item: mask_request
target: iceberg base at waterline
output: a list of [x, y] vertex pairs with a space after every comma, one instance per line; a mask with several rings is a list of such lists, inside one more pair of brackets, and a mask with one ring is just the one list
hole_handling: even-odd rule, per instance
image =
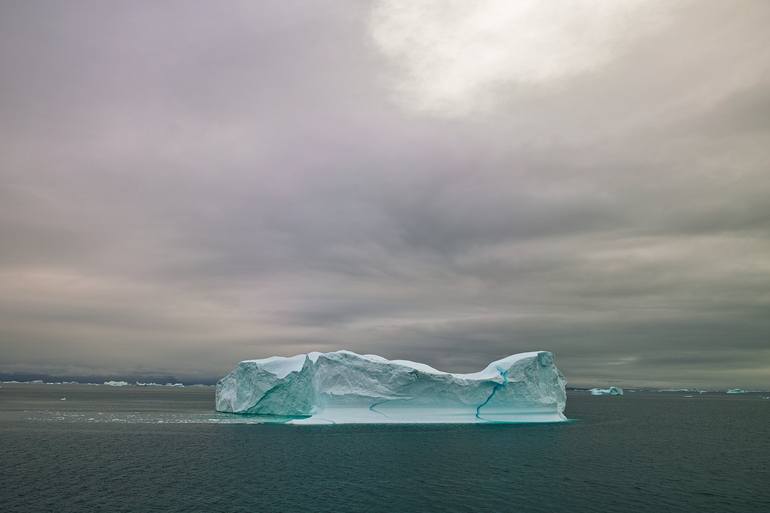
[[288, 357], [275, 357], [242, 361], [226, 376], [218, 382], [216, 390], [216, 410], [223, 412], [281, 418], [292, 424], [357, 423], [526, 423], [559, 422], [567, 420], [563, 413], [566, 401], [565, 379], [554, 363], [553, 353], [540, 351], [517, 354], [492, 362], [483, 371], [466, 374], [454, 374], [437, 370], [425, 364], [403, 360], [390, 360], [374, 355], [360, 355], [346, 350], [326, 353], [315, 352]]

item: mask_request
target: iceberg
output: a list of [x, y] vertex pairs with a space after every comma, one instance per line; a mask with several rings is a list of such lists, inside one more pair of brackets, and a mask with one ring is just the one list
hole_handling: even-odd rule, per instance
[[162, 386], [171, 387], [183, 387], [186, 386], [182, 383], [174, 383], [168, 382], [164, 384], [153, 382], [140, 382], [138, 381], [134, 383], [138, 386], [147, 387], [158, 387]]
[[314, 352], [288, 357], [271, 357], [263, 359], [242, 361], [227, 375], [218, 382], [216, 388], [216, 411], [229, 413], [258, 415], [293, 424], [356, 423], [484, 423], [559, 422], [567, 420], [563, 413], [566, 401], [565, 378], [555, 365], [552, 352], [540, 351], [517, 354], [493, 362], [480, 372], [465, 374], [454, 374], [437, 370], [425, 364], [403, 360], [390, 360], [374, 355], [360, 355], [347, 350], [326, 353]]
[[743, 394], [747, 393], [747, 391], [739, 388], [733, 388], [726, 391], [727, 394]]
[[124, 381], [106, 381], [105, 380], [104, 385], [117, 387], [120, 386], [128, 386], [129, 384], [128, 382]]
[[625, 393], [622, 388], [613, 386], [609, 386], [611, 387], [604, 389], [598, 388], [594, 388], [590, 389], [591, 395], [598, 396], [602, 395], [621, 396]]

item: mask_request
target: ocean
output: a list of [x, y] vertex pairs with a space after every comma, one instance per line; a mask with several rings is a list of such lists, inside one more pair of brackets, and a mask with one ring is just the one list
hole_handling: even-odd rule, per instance
[[386, 512], [403, 513], [458, 512], [533, 513], [628, 512], [770, 513], [770, 402], [760, 394], [736, 395], [638, 392], [619, 397], [593, 397], [584, 392], [569, 392], [566, 413], [572, 422], [544, 425], [379, 425], [298, 426], [256, 423], [256, 419], [213, 412], [214, 390], [210, 387], [119, 387], [76, 385], [1, 384], [0, 393], [0, 511], [7, 513], [54, 512], [259, 512]]

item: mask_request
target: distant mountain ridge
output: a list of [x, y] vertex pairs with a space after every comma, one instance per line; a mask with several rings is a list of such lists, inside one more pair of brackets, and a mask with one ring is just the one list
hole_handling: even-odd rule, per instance
[[131, 384], [138, 382], [143, 383], [157, 383], [161, 384], [170, 383], [181, 383], [185, 385], [201, 384], [208, 385], [215, 385], [218, 379], [217, 377], [193, 378], [181, 379], [173, 375], [153, 374], [103, 374], [83, 375], [49, 374], [28, 372], [0, 373], [0, 381], [10, 381], [27, 382], [39, 380], [48, 383], [54, 383], [75, 382], [83, 384], [88, 383], [96, 383], [101, 384], [107, 381], [125, 381]]

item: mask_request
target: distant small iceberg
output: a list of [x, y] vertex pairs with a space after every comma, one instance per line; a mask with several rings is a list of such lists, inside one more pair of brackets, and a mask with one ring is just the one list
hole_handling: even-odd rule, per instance
[[610, 395], [613, 396], [621, 396], [625, 393], [622, 388], [614, 386], [604, 389], [598, 388], [594, 388], [590, 389], [590, 394], [594, 396]]
[[747, 393], [747, 391], [739, 388], [733, 388], [726, 391], [727, 394], [743, 394]]
[[182, 383], [167, 383], [163, 384], [154, 382], [144, 383], [146, 382], [138, 382], [134, 383], [138, 386], [147, 387], [182, 387], [186, 386]]
[[128, 386], [129, 384], [128, 382], [124, 381], [106, 381], [105, 380], [104, 385], [118, 387], [124, 386]]

